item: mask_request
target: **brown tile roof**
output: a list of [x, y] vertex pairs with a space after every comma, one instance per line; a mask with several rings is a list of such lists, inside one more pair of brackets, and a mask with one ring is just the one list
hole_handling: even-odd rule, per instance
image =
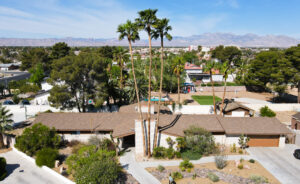
[[295, 119], [300, 120], [300, 112], [297, 113], [291, 116]]
[[218, 118], [217, 117], [219, 116], [211, 115], [181, 115], [181, 116], [174, 126], [162, 131], [164, 133], [176, 136], [184, 136], [184, 130], [188, 129], [191, 126], [198, 126], [204, 128], [209, 131], [212, 132], [224, 132], [224, 130], [219, 122]]
[[263, 117], [220, 117], [220, 122], [225, 131], [226, 134], [239, 135], [239, 134], [256, 135], [276, 135], [287, 134], [292, 133], [287, 129], [286, 125], [282, 124], [279, 120], [275, 118]]
[[[224, 111], [225, 113], [228, 112], [232, 111], [236, 109], [241, 108], [246, 110], [253, 111], [253, 110], [245, 106], [240, 103], [236, 102], [228, 102], [230, 103], [225, 104], [227, 103], [224, 103]], [[219, 101], [219, 106], [220, 108], [221, 104]]]
[[[291, 133], [288, 129], [275, 118], [257, 117], [258, 118], [230, 117], [224, 117], [212, 115], [183, 115], [179, 116], [162, 114], [160, 117], [160, 121], [159, 126], [163, 133], [178, 136], [185, 136], [183, 131], [193, 125], [204, 128], [211, 132], [224, 132], [227, 134], [253, 134], [278, 135]], [[112, 132], [114, 137], [122, 137], [128, 135], [134, 134], [135, 120], [139, 120], [139, 113], [124, 113], [116, 112], [114, 113], [42, 113], [37, 116], [33, 123], [41, 122], [50, 127], [54, 127], [59, 131], [103, 131]], [[151, 118], [156, 119], [158, 115], [152, 115]], [[172, 122], [176, 122], [173, 125]]]
[[122, 134], [127, 134], [134, 133], [134, 120], [139, 118], [137, 113], [130, 114], [132, 113], [43, 113], [38, 115], [34, 122], [35, 123], [41, 122], [46, 125], [50, 127], [55, 127], [59, 131], [104, 131], [113, 132], [113, 136], [119, 136]]

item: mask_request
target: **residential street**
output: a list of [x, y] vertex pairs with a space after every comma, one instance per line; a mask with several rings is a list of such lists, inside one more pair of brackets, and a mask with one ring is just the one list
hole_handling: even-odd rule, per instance
[[7, 162], [7, 167], [8, 175], [2, 182], [1, 180], [1, 184], [61, 184], [65, 183], [58, 178], [42, 169], [38, 167], [33, 163], [25, 159], [18, 154], [14, 151], [11, 151], [6, 153], [0, 154], [1, 157], [5, 157], [5, 158]]
[[272, 174], [282, 183], [285, 184], [294, 184], [299, 183], [300, 179], [300, 160], [295, 159], [293, 155], [294, 150], [298, 148], [299, 149], [300, 147], [295, 145], [291, 145], [287, 144], [285, 148], [281, 148], [269, 147], [271, 148], [263, 147], [254, 147], [247, 149], [251, 156], [252, 156], [257, 160]]

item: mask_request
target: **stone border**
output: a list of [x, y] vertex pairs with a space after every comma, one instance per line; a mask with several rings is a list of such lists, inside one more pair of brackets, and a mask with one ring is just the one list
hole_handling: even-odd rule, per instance
[[[40, 168], [46, 171], [54, 176], [55, 176], [63, 181], [64, 181], [65, 184], [74, 184], [76, 183], [72, 181], [58, 173], [50, 168], [46, 166], [43, 166]], [[35, 159], [31, 157], [20, 151], [13, 146], [12, 149], [21, 156], [25, 159], [35, 164]]]

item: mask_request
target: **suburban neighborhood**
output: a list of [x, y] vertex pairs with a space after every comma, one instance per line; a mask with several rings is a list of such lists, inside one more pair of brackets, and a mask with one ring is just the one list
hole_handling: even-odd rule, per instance
[[[273, 21], [259, 20], [268, 32], [257, 32], [260, 36], [250, 33], [241, 35], [233, 29], [253, 31], [256, 26], [246, 14], [252, 11], [251, 7], [258, 7], [257, 12], [267, 15], [275, 15], [274, 9], [282, 7], [284, 11], [299, 11], [299, 2], [250, 2], [244, 3], [239, 0], [203, 2], [182, 5], [175, 1], [169, 4], [163, 2], [154, 9], [152, 2], [127, 2], [126, 6], [120, 1], [70, 2], [46, 1], [44, 5], [32, 0], [28, 4], [4, 1], [0, 5], [0, 19], [7, 24], [0, 23], [0, 183], [7, 184], [174, 184], [268, 184], [300, 184], [300, 41], [297, 37], [297, 26], [277, 28], [279, 35], [274, 30]], [[193, 11], [205, 5], [207, 12], [231, 12], [231, 14], [217, 14], [206, 19], [204, 12]], [[227, 31], [228, 24], [232, 33], [218, 33], [219, 29]], [[239, 21], [240, 16], [249, 21], [249, 25]], [[17, 24], [25, 29], [15, 28]], [[96, 11], [96, 6], [103, 11]]]

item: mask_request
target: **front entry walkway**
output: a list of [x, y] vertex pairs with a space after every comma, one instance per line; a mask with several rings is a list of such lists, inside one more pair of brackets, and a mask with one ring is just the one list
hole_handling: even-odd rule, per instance
[[153, 176], [143, 168], [140, 164], [141, 163], [136, 162], [135, 157], [135, 152], [134, 148], [132, 148], [122, 156], [120, 158], [120, 162], [123, 168], [135, 178], [139, 183], [144, 184], [160, 184], [160, 182]]

